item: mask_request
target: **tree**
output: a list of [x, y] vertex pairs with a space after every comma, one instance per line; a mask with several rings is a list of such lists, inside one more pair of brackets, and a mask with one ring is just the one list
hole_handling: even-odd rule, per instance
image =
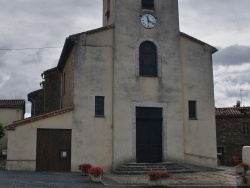
[[2, 123], [0, 123], [0, 139], [2, 139], [4, 137], [5, 133], [5, 131]]

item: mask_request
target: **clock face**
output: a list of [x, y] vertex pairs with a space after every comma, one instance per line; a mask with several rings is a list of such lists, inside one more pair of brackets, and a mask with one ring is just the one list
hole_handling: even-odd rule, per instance
[[148, 29], [154, 28], [156, 24], [156, 20], [155, 16], [149, 13], [146, 13], [142, 15], [141, 18], [141, 22], [142, 26]]

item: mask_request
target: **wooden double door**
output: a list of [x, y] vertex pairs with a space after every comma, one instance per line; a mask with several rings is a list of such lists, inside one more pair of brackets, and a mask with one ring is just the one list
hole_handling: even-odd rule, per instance
[[36, 170], [39, 171], [53, 171], [57, 172], [60, 171], [71, 171], [71, 130], [61, 129], [37, 129], [37, 149]]
[[163, 120], [162, 115], [162, 108], [137, 107], [136, 110], [136, 159], [138, 163], [161, 163], [162, 161], [162, 124]]

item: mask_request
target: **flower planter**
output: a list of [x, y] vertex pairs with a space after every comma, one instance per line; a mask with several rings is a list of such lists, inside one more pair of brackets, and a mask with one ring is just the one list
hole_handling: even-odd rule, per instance
[[90, 175], [90, 180], [91, 178], [92, 182], [99, 183], [97, 182], [101, 182], [102, 175], [101, 177], [101, 175], [94, 177], [96, 176]]
[[92, 169], [92, 165], [88, 163], [82, 163], [84, 164], [80, 164], [78, 167], [80, 172], [83, 176], [89, 176], [89, 173], [88, 172], [91, 167]]
[[236, 185], [239, 186], [245, 186], [249, 187], [250, 185], [250, 178], [247, 177], [246, 180], [247, 178], [247, 183], [244, 182], [244, 178], [239, 176], [237, 177], [236, 178]]
[[80, 171], [83, 176], [89, 176], [88, 172]]
[[235, 166], [235, 171], [237, 174], [246, 173], [246, 172], [243, 166]]
[[149, 180], [148, 182], [148, 186], [152, 186], [150, 187], [157, 186], [165, 186], [169, 185], [169, 178], [165, 177], [163, 177], [155, 181], [153, 181]]

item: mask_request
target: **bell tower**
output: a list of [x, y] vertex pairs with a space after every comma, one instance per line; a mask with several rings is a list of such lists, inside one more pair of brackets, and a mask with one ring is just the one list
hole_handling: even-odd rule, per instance
[[[167, 132], [158, 133], [163, 136], [159, 142], [163, 145], [155, 150], [159, 158], [157, 161], [165, 161], [170, 159], [174, 159], [180, 161], [184, 161], [184, 142], [182, 102], [182, 89], [180, 53], [180, 37], [178, 7], [178, 0], [104, 0], [104, 6], [103, 19], [104, 26], [114, 24], [113, 39], [114, 48], [113, 59], [113, 81], [114, 79], [113, 88], [113, 113], [113, 136], [114, 166], [120, 165], [123, 161], [138, 161], [138, 156], [142, 155], [139, 150], [140, 146], [137, 146], [137, 139], [141, 136], [139, 132], [137, 124], [137, 118], [139, 113], [135, 109], [145, 108], [146, 111], [155, 108], [162, 109], [162, 113], [163, 123], [158, 126], [164, 130], [172, 130]], [[125, 117], [122, 112], [127, 112]], [[150, 159], [147, 162], [155, 161]], [[169, 143], [176, 143], [173, 145], [167, 143]], [[149, 147], [145, 149], [151, 150]], [[146, 140], [149, 138], [142, 138]]]

